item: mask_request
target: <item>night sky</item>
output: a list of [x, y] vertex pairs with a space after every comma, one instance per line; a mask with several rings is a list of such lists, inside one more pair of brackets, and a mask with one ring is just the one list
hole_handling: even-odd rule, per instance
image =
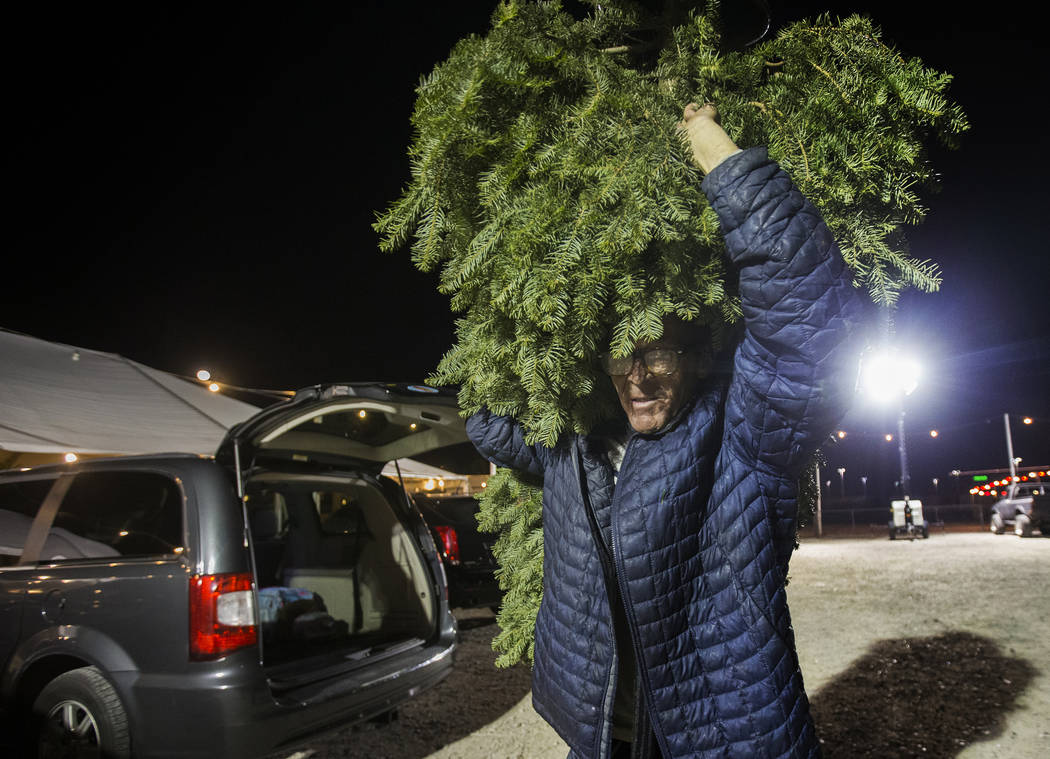
[[[219, 380], [242, 386], [289, 389], [332, 380], [422, 380], [452, 341], [452, 316], [432, 277], [415, 271], [407, 253], [380, 254], [371, 224], [408, 180], [407, 149], [415, 86], [464, 34], [486, 32], [493, 2], [393, 3], [256, 5], [240, 10], [178, 6], [125, 8], [38, 6], [8, 19], [5, 49], [8, 216], [0, 326], [46, 339], [119, 354], [185, 376], [207, 366]], [[895, 47], [957, 77], [952, 90], [973, 124], [957, 152], [932, 154], [944, 181], [925, 222], [909, 234], [914, 255], [941, 263], [945, 283], [937, 295], [906, 295], [895, 318], [898, 340], [922, 356], [926, 375], [908, 403], [908, 438], [914, 481], [946, 480], [948, 470], [1006, 466], [1002, 413], [1033, 416], [1035, 424], [1014, 423], [1014, 452], [1028, 463], [1050, 465], [1050, 312], [1045, 262], [1048, 160], [1045, 116], [1046, 13], [1010, 3], [967, 14], [958, 3], [771, 2], [777, 25], [824, 10], [869, 12]], [[830, 467], [847, 466], [847, 491], [858, 490], [857, 476], [893, 477], [897, 448], [880, 437], [895, 430], [894, 413], [858, 405], [843, 423], [848, 439], [828, 452]]]

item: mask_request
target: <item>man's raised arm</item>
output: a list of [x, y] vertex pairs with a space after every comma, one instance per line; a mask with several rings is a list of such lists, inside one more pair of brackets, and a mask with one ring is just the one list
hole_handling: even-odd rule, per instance
[[853, 395], [860, 349], [859, 330], [864, 304], [862, 294], [852, 286], [852, 276], [819, 212], [796, 188], [786, 173], [759, 147], [740, 152], [717, 123], [714, 106], [687, 107], [681, 127], [690, 140], [696, 162], [708, 173], [702, 186], [719, 218], [729, 257], [739, 269], [741, 302], [746, 332], [734, 360], [734, 377], [727, 406], [726, 444], [760, 468], [797, 475], [801, 466], [839, 421]]

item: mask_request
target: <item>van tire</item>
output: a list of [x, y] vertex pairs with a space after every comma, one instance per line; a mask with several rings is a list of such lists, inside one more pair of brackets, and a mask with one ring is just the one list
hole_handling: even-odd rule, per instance
[[1005, 525], [1001, 515], [997, 512], [992, 512], [990, 519], [990, 530], [993, 534], [1000, 535], [1005, 531]]
[[39, 757], [94, 756], [119, 759], [130, 757], [130, 735], [126, 712], [114, 688], [96, 667], [83, 667], [62, 674], [46, 685], [33, 703], [33, 711]]
[[1015, 534], [1020, 537], [1030, 537], [1032, 533], [1032, 527], [1030, 518], [1024, 514], [1018, 514], [1015, 516], [1014, 527]]

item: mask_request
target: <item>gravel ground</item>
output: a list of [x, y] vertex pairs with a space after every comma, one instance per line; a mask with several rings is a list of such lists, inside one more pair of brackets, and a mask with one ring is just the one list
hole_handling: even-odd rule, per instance
[[827, 757], [960, 757], [964, 759], [1024, 759], [1050, 756], [1050, 539], [992, 535], [987, 532], [933, 533], [929, 540], [805, 540], [793, 559], [788, 591], [800, 660]]
[[[805, 539], [792, 561], [789, 594], [800, 660], [827, 759], [846, 757], [959, 757], [963, 759], [1037, 759], [1050, 754], [1050, 539], [994, 536], [986, 532], [933, 533], [929, 540], [891, 541], [884, 539]], [[496, 628], [489, 612], [460, 610], [461, 646], [454, 671], [442, 685], [402, 706], [397, 722], [348, 729], [306, 746], [292, 755], [299, 759], [366, 758], [377, 759], [563, 759], [568, 749], [530, 707], [528, 669], [496, 670], [489, 642]]]

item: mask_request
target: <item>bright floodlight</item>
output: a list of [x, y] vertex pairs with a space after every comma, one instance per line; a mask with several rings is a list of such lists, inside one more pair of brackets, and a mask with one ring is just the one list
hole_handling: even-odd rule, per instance
[[915, 359], [895, 352], [885, 352], [870, 355], [863, 361], [861, 383], [866, 394], [881, 402], [891, 401], [903, 395], [910, 395], [917, 386], [921, 371], [919, 364]]
[[213, 383], [209, 384], [208, 387], [209, 391], [215, 393], [219, 392], [220, 388], [219, 384], [213, 382]]
[[201, 381], [201, 382], [205, 382], [211, 379], [211, 375], [209, 371], [205, 369], [199, 369], [196, 374], [197, 379]]

